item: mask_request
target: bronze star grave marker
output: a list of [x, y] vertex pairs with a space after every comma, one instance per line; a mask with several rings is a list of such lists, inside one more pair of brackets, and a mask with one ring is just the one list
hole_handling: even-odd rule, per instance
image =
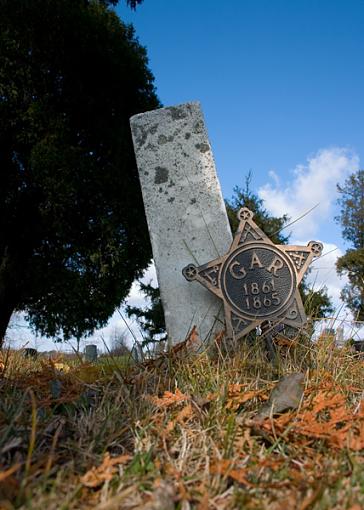
[[238, 213], [240, 224], [229, 251], [221, 257], [199, 267], [190, 264], [183, 269], [183, 274], [188, 281], [197, 281], [224, 301], [226, 328], [228, 336], [239, 339], [263, 322], [268, 320], [299, 328], [307, 321], [298, 287], [313, 258], [320, 255], [323, 247], [321, 243], [311, 240], [307, 246], [275, 245], [253, 220], [253, 214], [248, 208], [241, 208]]

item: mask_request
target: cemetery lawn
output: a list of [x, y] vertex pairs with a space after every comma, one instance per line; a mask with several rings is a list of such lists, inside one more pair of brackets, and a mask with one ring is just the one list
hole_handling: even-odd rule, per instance
[[[244, 347], [235, 355], [224, 354], [217, 347], [213, 354], [189, 354], [183, 349], [140, 366], [111, 358], [90, 366], [79, 361], [71, 362], [24, 359], [16, 352], [1, 352], [0, 383], [0, 510], [25, 509], [173, 510], [267, 509], [272, 510], [360, 510], [364, 505], [364, 359], [347, 349], [335, 349], [329, 337], [314, 345], [300, 338], [295, 345], [281, 347], [279, 366], [275, 368], [266, 358], [260, 346]], [[287, 411], [259, 422], [253, 419], [280, 377], [295, 372], [304, 372], [305, 388], [298, 409]]]

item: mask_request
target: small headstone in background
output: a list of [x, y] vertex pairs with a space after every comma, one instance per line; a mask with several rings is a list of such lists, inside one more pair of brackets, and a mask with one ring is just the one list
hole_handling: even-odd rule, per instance
[[344, 328], [342, 327], [338, 327], [336, 330], [336, 346], [338, 347], [342, 347], [345, 345], [344, 334]]
[[36, 359], [38, 356], [38, 352], [36, 349], [32, 348], [25, 348], [23, 352], [23, 356], [27, 358], [31, 358]]
[[152, 111], [132, 117], [130, 122], [144, 203], [165, 317], [169, 343], [172, 345], [184, 341], [195, 324], [200, 340], [207, 339], [224, 328], [224, 320], [221, 301], [196, 282], [188, 283], [182, 275], [182, 270], [191, 260], [200, 265], [220, 256], [228, 250], [232, 240], [231, 232], [201, 109], [199, 103], [194, 102]]
[[141, 344], [140, 344], [137, 342], [135, 342], [131, 350], [131, 356], [133, 360], [137, 363], [143, 362], [145, 357]]
[[93, 362], [97, 360], [97, 355], [98, 357], [97, 350], [97, 346], [93, 344], [91, 344], [85, 346], [84, 353], [85, 361], [89, 362]]

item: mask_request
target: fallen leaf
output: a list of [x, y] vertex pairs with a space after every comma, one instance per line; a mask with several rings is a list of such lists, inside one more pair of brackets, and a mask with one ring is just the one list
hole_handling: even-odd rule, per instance
[[313, 398], [313, 412], [317, 414], [325, 409], [345, 406], [345, 398], [343, 394], [339, 393], [332, 393], [331, 395], [326, 391], [319, 391], [317, 395]]
[[175, 404], [188, 400], [190, 400], [191, 397], [182, 393], [177, 387], [175, 393], [173, 393], [169, 391], [165, 391], [162, 397], [149, 397], [152, 402], [158, 407], [169, 407]]
[[299, 510], [305, 510], [312, 506], [321, 496], [325, 488], [323, 485], [319, 485], [319, 487], [315, 490], [310, 492], [305, 498], [301, 504], [299, 508]]
[[197, 508], [197, 510], [209, 510], [209, 501], [210, 499], [209, 494], [205, 489], [202, 497]]
[[246, 477], [247, 473], [245, 468], [240, 468], [233, 465], [232, 461], [225, 459], [220, 459], [210, 466], [210, 473], [214, 474], [218, 474], [229, 477], [238, 482], [250, 487], [255, 486], [249, 482]]
[[18, 463], [4, 471], [1, 471], [0, 474], [0, 482], [2, 482], [5, 480], [20, 468], [21, 464], [19, 463]]
[[173, 431], [177, 423], [181, 423], [182, 424], [190, 418], [193, 414], [193, 409], [191, 404], [188, 404], [178, 413], [175, 419], [169, 421], [166, 428], [166, 432], [169, 433]]
[[194, 326], [188, 336], [186, 340], [186, 348], [194, 351], [200, 348], [200, 347], [202, 343], [197, 332], [197, 330], [196, 326]]
[[235, 410], [239, 408], [239, 406], [256, 397], [264, 398], [265, 390], [251, 390], [241, 393], [239, 387], [239, 390], [235, 389], [239, 386], [240, 387], [244, 385], [238, 385], [234, 384], [229, 386], [228, 400], [225, 408]]
[[291, 347], [297, 345], [297, 341], [295, 339], [291, 339], [280, 335], [274, 338], [274, 343], [280, 346], [287, 346]]
[[103, 460], [102, 464], [98, 467], [93, 467], [88, 471], [80, 478], [80, 482], [85, 486], [91, 488], [95, 488], [103, 484], [104, 482], [112, 479], [117, 470], [116, 465], [122, 465], [129, 461], [132, 457], [126, 454], [116, 457], [110, 457], [110, 453], [106, 453]]
[[354, 435], [349, 439], [349, 443], [348, 445], [351, 450], [355, 451], [359, 451], [364, 450], [364, 424], [361, 424], [360, 430], [359, 431], [359, 435]]
[[71, 370], [70, 369], [69, 365], [65, 364], [66, 363], [55, 362], [54, 364], [54, 368], [58, 371], [60, 372], [67, 373]]
[[191, 404], [188, 404], [179, 412], [176, 418], [176, 421], [180, 423], [181, 423], [189, 419], [193, 414], [193, 409]]

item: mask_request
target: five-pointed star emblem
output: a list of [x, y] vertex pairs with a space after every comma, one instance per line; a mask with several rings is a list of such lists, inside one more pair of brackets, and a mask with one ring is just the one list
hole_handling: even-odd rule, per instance
[[189, 263], [182, 271], [186, 279], [197, 281], [224, 301], [227, 336], [237, 339], [243, 336], [263, 322], [267, 320], [301, 328], [307, 321], [298, 287], [313, 258], [320, 256], [323, 247], [320, 242], [310, 241], [307, 246], [275, 245], [253, 221], [253, 214], [248, 208], [241, 208], [238, 213], [240, 224], [229, 251], [221, 257], [199, 267]]

